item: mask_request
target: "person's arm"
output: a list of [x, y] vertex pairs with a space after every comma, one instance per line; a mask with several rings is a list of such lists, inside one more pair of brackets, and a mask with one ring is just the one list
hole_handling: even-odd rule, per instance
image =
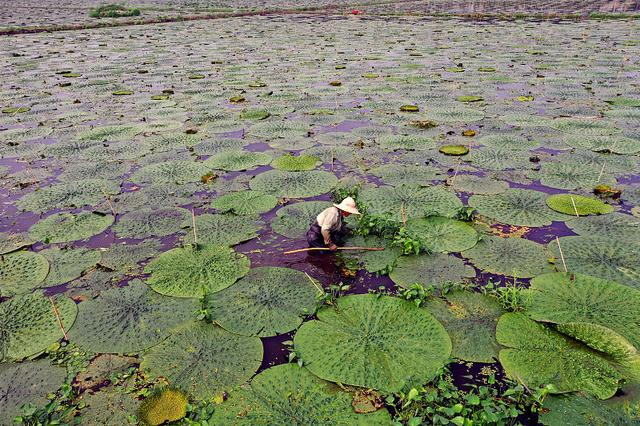
[[335, 224], [335, 217], [329, 215], [325, 215], [322, 219], [322, 223], [319, 223], [324, 242], [324, 244], [332, 250], [336, 250], [337, 247], [331, 239], [331, 230]]
[[337, 246], [331, 241], [330, 233], [329, 229], [322, 228], [321, 231], [324, 241], [325, 245], [331, 249], [332, 250], [336, 250]]

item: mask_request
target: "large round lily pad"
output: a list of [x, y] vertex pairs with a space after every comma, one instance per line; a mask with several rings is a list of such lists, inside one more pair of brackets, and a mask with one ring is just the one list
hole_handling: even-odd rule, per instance
[[506, 313], [499, 319], [496, 331], [497, 342], [507, 347], [500, 351], [499, 359], [508, 376], [522, 381], [530, 388], [536, 388], [541, 385], [553, 384], [558, 392], [584, 391], [600, 399], [607, 399], [615, 394], [622, 379], [621, 374], [599, 353], [561, 334], [518, 313]]
[[101, 260], [101, 255], [99, 251], [79, 247], [77, 248], [52, 248], [39, 252], [48, 259], [50, 266], [49, 272], [43, 284], [48, 287], [66, 283], [80, 276], [86, 270], [97, 264]]
[[495, 330], [499, 318], [504, 312], [500, 304], [495, 298], [477, 293], [466, 291], [455, 291], [445, 295], [444, 298], [436, 298], [427, 302], [424, 307], [442, 323], [449, 334], [453, 345], [452, 356], [465, 361], [491, 363], [498, 357], [499, 347], [495, 339]]
[[292, 364], [285, 364], [270, 368], [262, 372], [253, 379], [249, 388], [242, 388], [232, 392], [228, 400], [217, 406], [211, 419], [214, 424], [248, 426], [268, 424], [278, 424], [294, 426], [334, 424], [339, 425], [374, 426], [388, 425], [391, 421], [388, 412], [384, 409], [368, 414], [356, 414], [351, 405], [352, 397], [333, 384], [317, 378], [305, 369]]
[[437, 288], [450, 283], [461, 283], [467, 278], [473, 278], [476, 274], [474, 269], [470, 266], [464, 264], [463, 260], [456, 257], [440, 253], [415, 256], [403, 256], [398, 259], [395, 267], [390, 274], [390, 278], [398, 285], [404, 288], [409, 288], [415, 284], [419, 284], [425, 287], [433, 286]]
[[630, 413], [626, 412], [623, 407], [617, 407], [609, 403], [609, 401], [601, 401], [591, 397], [579, 394], [569, 394], [567, 395], [556, 395], [548, 396], [544, 401], [544, 410], [540, 413], [539, 420], [543, 425], [550, 426], [563, 426], [567, 425], [578, 426], [606, 426], [610, 425], [623, 426], [638, 426], [638, 416], [634, 416]]
[[389, 215], [394, 220], [401, 222], [404, 218], [408, 219], [433, 215], [451, 217], [462, 207], [462, 203], [456, 195], [439, 187], [429, 187], [423, 188], [411, 186], [405, 186], [395, 187], [384, 186], [375, 188], [369, 188], [362, 191], [359, 196], [359, 201], [365, 205], [368, 213], [375, 214]]
[[574, 194], [556, 194], [548, 197], [546, 200], [547, 205], [552, 209], [561, 213], [572, 215], [581, 216], [602, 214], [606, 214], [613, 211], [613, 207], [598, 199]]
[[576, 161], [556, 163], [546, 163], [542, 165], [539, 172], [530, 172], [529, 177], [540, 180], [542, 184], [551, 187], [569, 190], [580, 189], [590, 189], [599, 184], [614, 184], [615, 180], [608, 172], [607, 168], [601, 176], [601, 168], [580, 162]]
[[288, 171], [302, 171], [315, 169], [321, 162], [319, 158], [308, 154], [303, 154], [296, 156], [287, 153], [273, 160], [271, 166], [276, 169]]
[[578, 148], [587, 149], [598, 152], [610, 152], [620, 154], [637, 154], [640, 150], [640, 139], [628, 138], [623, 136], [617, 135], [610, 136], [606, 135], [569, 135], [562, 140], [568, 145]]
[[509, 189], [503, 193], [496, 195], [475, 195], [469, 198], [469, 205], [476, 208], [479, 214], [483, 215], [502, 223], [514, 225], [534, 227], [550, 225], [552, 221], [560, 221], [570, 219], [565, 215], [551, 210], [546, 204], [546, 194], [537, 191], [520, 189]]
[[29, 251], [17, 251], [0, 256], [0, 295], [4, 295], [23, 292], [40, 284], [44, 281], [49, 271], [50, 265], [46, 258], [41, 254]]
[[[534, 278], [528, 291], [527, 314], [537, 321], [543, 321], [561, 325], [561, 331], [583, 341], [588, 345], [598, 350], [621, 358], [634, 355], [640, 347], [640, 292], [626, 286], [609, 281], [585, 275], [577, 274], [556, 273], [540, 275]], [[610, 346], [611, 341], [619, 341], [622, 339], [627, 341], [625, 345]]]
[[214, 208], [223, 213], [230, 212], [239, 215], [255, 215], [267, 212], [274, 208], [277, 204], [277, 197], [257, 191], [246, 190], [227, 194], [219, 197], [214, 200], [211, 205]]
[[110, 195], [117, 194], [120, 190], [118, 182], [98, 179], [87, 179], [79, 181], [61, 183], [42, 188], [26, 195], [17, 201], [16, 205], [22, 210], [31, 211], [37, 213], [43, 213], [57, 208], [74, 207], [80, 208], [86, 205], [94, 205], [104, 200]]
[[183, 184], [191, 182], [196, 182], [200, 181], [201, 177], [211, 171], [214, 168], [207, 164], [183, 160], [176, 160], [153, 164], [142, 167], [131, 176], [131, 181], [138, 183], [152, 183], [157, 184], [168, 183]]
[[620, 130], [614, 127], [613, 124], [602, 119], [591, 119], [583, 118], [567, 117], [565, 118], [560, 118], [556, 119], [551, 122], [552, 127], [566, 133], [585, 135], [609, 135], [620, 132]]
[[29, 230], [29, 236], [34, 240], [41, 241], [45, 243], [61, 243], [87, 239], [102, 232], [113, 224], [114, 218], [112, 215], [107, 215], [91, 212], [81, 212], [77, 214], [69, 213], [57, 213], [49, 216], [41, 220], [32, 226]]
[[85, 392], [82, 397], [82, 402], [86, 405], [80, 412], [80, 418], [83, 424], [94, 424], [104, 426], [120, 426], [129, 424], [130, 417], [137, 412], [140, 402], [132, 393], [126, 393], [125, 390], [117, 387], [108, 387], [100, 389], [97, 393]]
[[586, 236], [601, 237], [640, 243], [640, 219], [627, 214], [616, 213], [606, 215], [583, 217], [578, 218], [566, 222], [567, 226], [579, 235]]
[[451, 353], [451, 342], [443, 326], [425, 310], [417, 307], [412, 303], [395, 297], [367, 294], [347, 296], [338, 299], [335, 306], [323, 308], [317, 314], [317, 320], [304, 323], [295, 335], [294, 343], [296, 351], [309, 370], [320, 378], [345, 384], [376, 389], [389, 392], [394, 392], [415, 381], [422, 383], [428, 382], [446, 362]]
[[[559, 238], [559, 242], [565, 262], [569, 271], [601, 278], [638, 288], [640, 288], [640, 244], [628, 242], [607, 237], [575, 236]], [[556, 268], [562, 268], [560, 251], [556, 241], [551, 241], [548, 246], [556, 259]]]
[[404, 165], [388, 164], [373, 169], [369, 172], [374, 175], [380, 177], [384, 184], [393, 186], [408, 185], [414, 185], [427, 186], [431, 184], [431, 181], [437, 179], [439, 172], [437, 168], [426, 166], [416, 166]]
[[509, 188], [509, 184], [507, 182], [490, 178], [476, 176], [474, 175], [458, 175], [450, 181], [451, 184], [455, 190], [472, 194], [487, 195], [496, 195], [504, 192]]
[[98, 264], [109, 269], [126, 273], [138, 268], [138, 263], [148, 259], [157, 254], [161, 248], [160, 241], [149, 239], [137, 244], [128, 244], [124, 243], [111, 245], [107, 250], [102, 252], [102, 257]]
[[26, 233], [12, 233], [4, 232], [0, 234], [0, 255], [1, 255], [32, 245], [33, 243]]
[[458, 252], [469, 249], [478, 243], [478, 235], [474, 228], [469, 223], [438, 216], [431, 216], [423, 219], [412, 219], [407, 222], [407, 232], [411, 237], [420, 241], [421, 246], [432, 252], [440, 252], [444, 253], [453, 252]]
[[372, 273], [385, 274], [392, 270], [397, 260], [402, 254], [402, 248], [392, 245], [392, 241], [375, 235], [370, 235], [365, 237], [357, 235], [348, 238], [345, 245], [348, 246], [385, 248], [381, 251], [344, 251], [340, 252], [340, 256], [348, 267], [352, 269], [359, 269], [363, 267], [368, 271]]
[[229, 171], [237, 171], [250, 170], [260, 166], [269, 164], [273, 157], [267, 153], [240, 151], [227, 151], [215, 155], [206, 160], [206, 165], [214, 169]]
[[258, 175], [249, 182], [250, 189], [259, 191], [279, 197], [296, 198], [303, 198], [321, 195], [330, 191], [338, 182], [337, 177], [333, 174], [328, 172], [315, 170], [296, 172], [292, 172], [277, 170], [269, 170]]
[[141, 351], [155, 345], [164, 339], [177, 327], [192, 320], [200, 306], [197, 300], [166, 297], [155, 292], [141, 281], [136, 279], [130, 282], [128, 286], [103, 291], [97, 298], [84, 301], [78, 305], [78, 315], [74, 326], [69, 334], [70, 340], [85, 349], [99, 353], [128, 353]]
[[184, 221], [191, 216], [186, 209], [178, 208], [161, 208], [157, 209], [143, 208], [127, 213], [119, 218], [118, 222], [113, 228], [117, 235], [122, 238], [148, 238], [153, 236], [157, 236], [161, 237], [179, 232]]
[[520, 278], [527, 278], [535, 276], [545, 271], [549, 265], [547, 253], [544, 246], [529, 240], [514, 237], [508, 238], [503, 238], [492, 236], [485, 236], [476, 246], [462, 253], [464, 257], [468, 258], [478, 268], [487, 272]]
[[317, 215], [327, 208], [332, 206], [332, 203], [324, 201], [311, 201], [307, 202], [301, 202], [285, 206], [276, 211], [276, 216], [271, 222], [271, 227], [273, 231], [286, 237], [295, 239], [304, 237], [311, 224], [315, 221]]
[[147, 265], [144, 270], [146, 274], [151, 274], [147, 281], [152, 289], [164, 295], [183, 297], [201, 297], [206, 293], [216, 292], [230, 286], [249, 271], [249, 261], [247, 257], [227, 247], [206, 245], [200, 246], [189, 245], [184, 247], [173, 249], [163, 253]]
[[41, 406], [47, 403], [47, 395], [56, 391], [62, 384], [67, 374], [65, 368], [52, 365], [48, 359], [18, 363], [0, 363], [0, 412], [3, 417], [0, 424], [8, 426], [14, 424], [13, 419], [21, 413], [20, 407], [24, 404], [31, 404], [37, 406]]
[[28, 294], [16, 296], [0, 304], [0, 360], [4, 361], [11, 360], [17, 360], [40, 353], [53, 343], [64, 337], [56, 316], [56, 310], [65, 330], [71, 329], [76, 318], [77, 310], [75, 303], [69, 298], [62, 296], [58, 296], [50, 298], [45, 297], [39, 293]]
[[[205, 214], [196, 216], [195, 221], [198, 244], [231, 246], [254, 238], [258, 235], [257, 232], [262, 228], [262, 223], [258, 218], [251, 216], [239, 216], [227, 214]], [[188, 230], [184, 240], [188, 243], [194, 243], [194, 238], [191, 218], [183, 223], [183, 227]]]
[[208, 400], [246, 382], [253, 376], [260, 366], [263, 354], [262, 344], [259, 338], [242, 336], [230, 333], [213, 324], [201, 322], [194, 323], [174, 334], [144, 355], [140, 368], [152, 378], [165, 377], [171, 386], [179, 388], [199, 400]]
[[261, 267], [250, 270], [248, 274], [233, 285], [213, 295], [209, 301], [209, 309], [213, 320], [226, 329], [234, 333], [251, 336], [271, 336], [288, 332], [298, 327], [306, 316], [313, 314], [315, 310], [320, 284], [312, 282], [310, 277], [303, 272], [288, 268], [274, 267]]
[[527, 138], [510, 134], [495, 134], [485, 136], [477, 140], [478, 143], [487, 146], [494, 148], [506, 150], [527, 150], [536, 148], [539, 144], [535, 141], [529, 140]]

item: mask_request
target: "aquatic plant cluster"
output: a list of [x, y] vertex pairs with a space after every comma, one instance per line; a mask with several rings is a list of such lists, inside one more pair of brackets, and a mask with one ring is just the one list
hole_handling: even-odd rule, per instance
[[[2, 36], [0, 117], [0, 425], [106, 424], [111, 425], [311, 424], [370, 425], [637, 424], [640, 420], [640, 87], [640, 21], [586, 21], [563, 24], [529, 21], [485, 23], [405, 17], [276, 15], [226, 18], [220, 26], [204, 21]], [[363, 217], [349, 216], [347, 246], [382, 247], [383, 251], [346, 251], [322, 258], [283, 252], [306, 247], [305, 233], [318, 212], [349, 195], [355, 198]]]

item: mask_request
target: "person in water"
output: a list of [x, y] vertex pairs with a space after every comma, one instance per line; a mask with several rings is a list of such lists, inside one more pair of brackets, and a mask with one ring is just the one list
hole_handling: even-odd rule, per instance
[[343, 219], [353, 214], [360, 215], [353, 197], [347, 197], [339, 204], [334, 204], [320, 213], [306, 234], [309, 247], [316, 248], [328, 248], [332, 251], [336, 250], [338, 246], [344, 244], [343, 239], [346, 234], [347, 230]]

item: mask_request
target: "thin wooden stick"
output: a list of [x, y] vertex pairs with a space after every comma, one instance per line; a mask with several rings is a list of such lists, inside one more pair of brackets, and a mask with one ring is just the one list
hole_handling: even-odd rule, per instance
[[[351, 247], [337, 247], [336, 250], [352, 250], [373, 251], [383, 251], [386, 249], [382, 247], [365, 247], [353, 246]], [[327, 247], [313, 247], [309, 248], [305, 248], [289, 251], [284, 252], [283, 254], [292, 254], [311, 251], [326, 251], [331, 249]]]
[[192, 217], [192, 223], [194, 239], [194, 243], [197, 247], [197, 233], [196, 228], [195, 213], [193, 209], [191, 209]]
[[603, 164], [597, 180], [596, 183], [599, 183], [601, 179], [604, 172], [604, 171], [606, 164], [606, 160]]
[[57, 309], [53, 300], [51, 297], [49, 297], [54, 313], [57, 319], [58, 324], [62, 332], [65, 339], [65, 340], [69, 340], [65, 330]]
[[116, 214], [116, 213], [111, 203], [108, 194], [103, 190], [105, 189], [101, 189], [101, 190], [103, 193], [111, 211], [115, 218]]
[[573, 197], [570, 196], [576, 216], [579, 217], [579, 213], [578, 212], [577, 207], [573, 198]]
[[304, 272], [307, 277], [312, 283], [320, 293], [320, 294], [324, 294], [325, 293], [323, 289], [319, 286], [315, 280], [313, 280], [307, 272]]
[[461, 163], [461, 157], [458, 157], [458, 161], [456, 167], [455, 172], [451, 180], [450, 185], [451, 186], [453, 186], [453, 184], [458, 173], [458, 170]]
[[560, 244], [559, 239], [556, 235], [556, 240], [559, 250], [559, 251], [564, 268], [566, 274], [568, 271], [563, 254]]
[[402, 203], [401, 206], [401, 215], [403, 223], [403, 226], [406, 227], [406, 217], [404, 207], [404, 203]]

